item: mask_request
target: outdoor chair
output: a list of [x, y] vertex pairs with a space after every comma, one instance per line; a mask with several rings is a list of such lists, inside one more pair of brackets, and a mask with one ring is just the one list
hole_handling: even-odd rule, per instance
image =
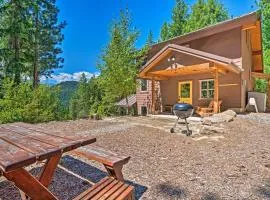
[[[196, 112], [199, 115], [203, 117], [205, 117], [210, 116], [214, 114], [214, 100], [211, 100], [208, 107], [197, 107]], [[220, 108], [223, 101], [221, 100], [218, 101], [218, 107], [220, 113]]]

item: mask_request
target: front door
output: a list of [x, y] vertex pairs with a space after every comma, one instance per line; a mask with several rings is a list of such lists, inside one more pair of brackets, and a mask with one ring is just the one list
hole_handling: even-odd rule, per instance
[[183, 81], [179, 82], [178, 89], [178, 102], [181, 103], [187, 103], [192, 104], [192, 81], [184, 81], [182, 82]]

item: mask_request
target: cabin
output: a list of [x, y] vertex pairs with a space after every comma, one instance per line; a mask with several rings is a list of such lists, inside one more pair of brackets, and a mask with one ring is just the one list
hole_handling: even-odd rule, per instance
[[[136, 94], [138, 114], [143, 115], [150, 114], [156, 114], [171, 110], [173, 105], [178, 102], [182, 102], [191, 104], [196, 107], [201, 106], [208, 106], [210, 101], [214, 101], [214, 113], [229, 109], [239, 112], [244, 112], [247, 102], [247, 92], [254, 90], [254, 81], [256, 77], [265, 78], [269, 79], [269, 75], [263, 74], [262, 42], [261, 17], [256, 11], [249, 14], [213, 25], [154, 45], [150, 49], [147, 60], [140, 70], [138, 76], [138, 85]], [[218, 103], [221, 99], [223, 101], [220, 109]]]

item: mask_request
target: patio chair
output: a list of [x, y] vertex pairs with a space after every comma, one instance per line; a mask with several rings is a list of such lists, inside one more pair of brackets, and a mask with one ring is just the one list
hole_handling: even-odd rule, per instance
[[[214, 100], [211, 100], [208, 107], [197, 107], [196, 112], [199, 115], [203, 117], [205, 117], [210, 116], [214, 114]], [[219, 100], [218, 103], [219, 112], [220, 112], [220, 108], [223, 101], [221, 100]]]

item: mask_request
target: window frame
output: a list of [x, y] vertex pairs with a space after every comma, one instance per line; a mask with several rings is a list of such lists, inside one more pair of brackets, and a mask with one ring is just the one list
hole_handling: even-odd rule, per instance
[[[141, 79], [140, 82], [140, 91], [143, 92], [147, 92], [148, 90], [148, 80], [144, 79]], [[146, 81], [146, 88], [144, 91], [142, 88], [142, 81]]]
[[[215, 92], [215, 87], [212, 89], [209, 88], [209, 82], [212, 81], [214, 82], [214, 79], [202, 79], [204, 80], [199, 80], [199, 85], [200, 99], [205, 100], [209, 99], [213, 99], [215, 97], [210, 97], [209, 93], [210, 95], [209, 91], [211, 91]], [[207, 82], [207, 89], [202, 89], [202, 82]], [[207, 97], [202, 97], [202, 91], [207, 91]]]

